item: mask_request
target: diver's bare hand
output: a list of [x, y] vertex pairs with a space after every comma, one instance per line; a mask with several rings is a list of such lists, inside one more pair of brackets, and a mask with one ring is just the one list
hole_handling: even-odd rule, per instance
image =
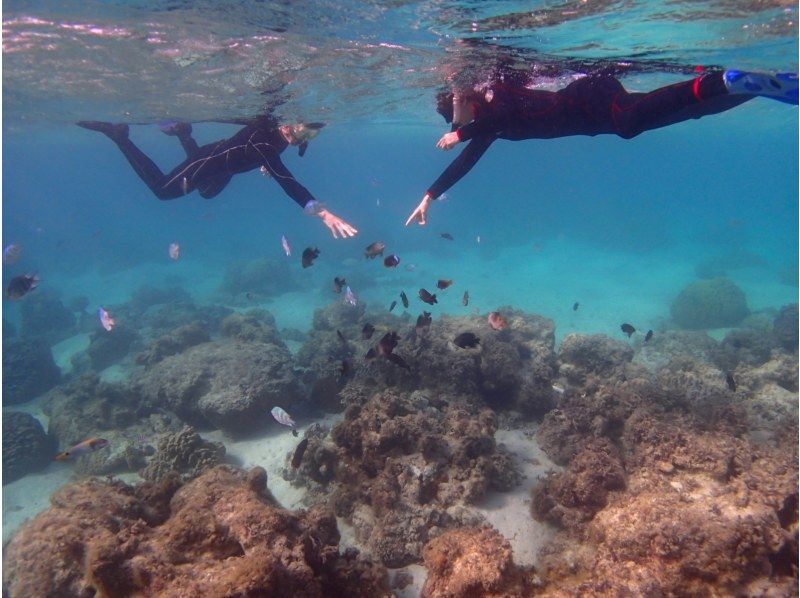
[[449, 150], [459, 143], [459, 138], [457, 132], [451, 132], [443, 135], [437, 143], [436, 147], [443, 150]]
[[327, 210], [322, 208], [318, 213], [318, 216], [322, 219], [324, 223], [331, 232], [334, 238], [346, 238], [355, 236], [358, 231], [351, 225]]
[[405, 224], [408, 226], [415, 221], [420, 225], [424, 225], [427, 223], [426, 216], [429, 206], [431, 202], [431, 198], [429, 194], [426, 194], [420, 203], [407, 220]]

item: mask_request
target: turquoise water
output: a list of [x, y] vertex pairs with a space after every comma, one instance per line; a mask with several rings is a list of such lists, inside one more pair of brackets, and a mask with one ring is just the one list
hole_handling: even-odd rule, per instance
[[[142, 285], [183, 288], [198, 305], [222, 305], [240, 312], [262, 306], [275, 317], [278, 329], [312, 330], [314, 311], [342, 299], [331, 291], [332, 278], [343, 275], [370, 312], [383, 312], [402, 290], [411, 298], [410, 316], [429, 308], [434, 316], [482, 314], [508, 306], [554, 320], [557, 345], [568, 333], [602, 333], [626, 342], [619, 325], [627, 321], [641, 331], [674, 329], [669, 306], [682, 289], [712, 264], [743, 290], [750, 311], [770, 317], [798, 298], [798, 108], [759, 97], [725, 113], [645, 133], [631, 140], [610, 136], [495, 142], [476, 167], [430, 208], [427, 227], [404, 225], [425, 191], [461, 149], [442, 153], [434, 144], [449, 128], [435, 111], [435, 94], [454, 81], [481, 82], [499, 61], [537, 74], [537, 86], [558, 90], [577, 72], [615, 66], [626, 89], [640, 92], [692, 77], [694, 65], [798, 71], [797, 5], [639, 2], [637, 4], [473, 1], [196, 3], [108, 2], [64, 6], [56, 2], [17, 2], [4, 4], [2, 244], [22, 247], [20, 260], [3, 268], [3, 287], [20, 274], [37, 273], [42, 280], [35, 293], [53, 290], [62, 301], [86, 295], [90, 315], [102, 306], [115, 315]], [[356, 238], [336, 241], [318, 219], [305, 215], [274, 181], [255, 171], [237, 176], [219, 196], [208, 201], [195, 194], [172, 201], [157, 201], [108, 138], [73, 125], [79, 119], [97, 119], [131, 123], [131, 139], [166, 172], [185, 157], [177, 140], [161, 133], [156, 123], [174, 118], [192, 122], [200, 145], [232, 135], [238, 127], [220, 122], [255, 115], [267, 104], [285, 121], [323, 121], [328, 123], [301, 159], [291, 147], [281, 156], [288, 169], [328, 208], [359, 229]], [[302, 492], [279, 479], [284, 457], [297, 441], [270, 428], [262, 437], [231, 440], [218, 431], [204, 431], [207, 437], [226, 442], [235, 463], [268, 469], [271, 490], [291, 509], [302, 505]], [[51, 491], [78, 475], [61, 464], [53, 464], [4, 488], [4, 540], [27, 518], [46, 508]], [[224, 279], [230, 266], [262, 258], [287, 262], [301, 286], [295, 291], [251, 298], [226, 294]], [[72, 357], [88, 347], [90, 333], [78, 330], [50, 347], [66, 381], [73, 373]], [[395, 270], [363, 257], [365, 246], [379, 240], [402, 259]], [[432, 291], [441, 278], [455, 280], [432, 309], [416, 299], [419, 287]], [[126, 381], [135, 369], [129, 358], [99, 373], [105, 380]], [[23, 301], [3, 300], [2, 316], [20, 332]], [[310, 245], [322, 250], [313, 268], [301, 269], [299, 255]], [[9, 408], [30, 412], [47, 425], [40, 398]], [[505, 442], [531, 449], [513, 428], [501, 430]], [[181, 260], [169, 260], [168, 246], [180, 242]], [[116, 322], [137, 331], [142, 325], [123, 316]], [[284, 256], [280, 236], [289, 238], [294, 255]], [[537, 446], [541, 472], [552, 465]], [[720, 341], [728, 329], [706, 330]], [[300, 342], [286, 342], [295, 354]]]

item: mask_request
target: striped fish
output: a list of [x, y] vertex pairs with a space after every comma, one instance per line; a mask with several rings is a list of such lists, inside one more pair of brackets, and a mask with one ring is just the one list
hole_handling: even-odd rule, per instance
[[285, 410], [280, 407], [276, 406], [271, 410], [271, 414], [274, 418], [277, 421], [281, 424], [287, 426], [294, 429], [296, 425], [289, 414]]

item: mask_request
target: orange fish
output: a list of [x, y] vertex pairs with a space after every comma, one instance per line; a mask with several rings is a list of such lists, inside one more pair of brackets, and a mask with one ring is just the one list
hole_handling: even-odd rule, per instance
[[64, 461], [74, 459], [91, 453], [101, 449], [109, 445], [109, 441], [102, 438], [90, 438], [55, 456], [55, 460], [60, 461]]
[[453, 284], [453, 280], [447, 279], [439, 279], [437, 282], [437, 286], [440, 290], [444, 290], [451, 286]]

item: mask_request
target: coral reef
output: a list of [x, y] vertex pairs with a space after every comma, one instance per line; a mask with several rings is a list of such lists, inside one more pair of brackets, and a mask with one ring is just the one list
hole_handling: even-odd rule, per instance
[[161, 482], [174, 473], [178, 473], [185, 482], [222, 463], [226, 450], [223, 444], [204, 441], [192, 427], [186, 426], [182, 430], [162, 437], [158, 445], [157, 451], [146, 467], [139, 473], [143, 479], [153, 482]]
[[773, 334], [777, 345], [787, 351], [796, 353], [798, 350], [798, 333], [799, 329], [798, 304], [789, 304], [781, 307], [779, 314], [775, 318], [773, 324]]
[[293, 513], [277, 506], [266, 488], [267, 474], [261, 467], [245, 472], [221, 465], [178, 489], [174, 477], [159, 485], [146, 484], [132, 489], [121, 482], [105, 483], [94, 480], [64, 486], [51, 499], [52, 507], [21, 526], [4, 551], [3, 583], [9, 598], [28, 596], [148, 595], [153, 596], [233, 596], [258, 595], [326, 597], [390, 597], [386, 570], [351, 551], [339, 554], [339, 535], [333, 515], [321, 510]]
[[559, 375], [566, 377], [572, 384], [582, 384], [589, 375], [611, 377], [620, 371], [626, 364], [632, 360], [634, 353], [633, 349], [626, 343], [612, 339], [605, 335], [599, 334], [590, 336], [575, 334], [570, 334], [563, 339], [559, 349], [558, 356], [560, 362]]
[[55, 454], [55, 443], [45, 432], [40, 422], [31, 415], [21, 412], [4, 411], [2, 420], [2, 459], [3, 485], [16, 480], [27, 474], [45, 468]]
[[3, 360], [2, 377], [3, 387], [2, 400], [4, 405], [23, 403], [47, 391], [60, 381], [61, 373], [54, 361], [50, 348], [42, 342], [35, 340], [8, 340], [3, 343]]
[[711, 279], [695, 281], [684, 288], [672, 303], [670, 309], [672, 317], [679, 326], [690, 329], [708, 329], [733, 326], [737, 325], [749, 312], [743, 291], [727, 278], [720, 277]]
[[519, 474], [511, 458], [496, 446], [494, 438], [496, 425], [492, 411], [469, 406], [462, 401], [434, 399], [419, 391], [409, 395], [394, 391], [386, 391], [371, 398], [364, 406], [348, 406], [344, 420], [331, 431], [332, 444], [322, 435], [312, 435], [299, 474], [312, 490], [313, 500], [328, 500], [337, 514], [351, 521], [358, 536], [386, 566], [397, 567], [420, 561], [422, 546], [449, 527], [475, 523], [479, 518], [462, 505], [477, 501], [490, 489], [507, 490], [518, 483]]
[[296, 272], [291, 268], [286, 260], [277, 260], [266, 258], [259, 258], [248, 262], [231, 265], [226, 272], [219, 290], [222, 293], [233, 296], [246, 293], [250, 293], [260, 298], [269, 297], [300, 289], [300, 284], [297, 279]]
[[21, 335], [25, 337], [41, 337], [50, 344], [67, 337], [75, 332], [76, 318], [72, 311], [65, 307], [59, 298], [58, 293], [52, 289], [45, 288], [28, 296], [21, 306]]
[[220, 333], [225, 337], [247, 342], [269, 343], [280, 346], [285, 346], [277, 329], [274, 317], [267, 310], [253, 309], [244, 314], [234, 313], [225, 318], [220, 325]]
[[187, 291], [181, 287], [175, 286], [168, 288], [160, 288], [145, 284], [140, 287], [133, 292], [129, 304], [130, 308], [140, 314], [144, 313], [150, 308], [154, 306], [173, 303], [191, 303], [191, 297]]
[[263, 343], [223, 340], [196, 345], [179, 354], [167, 357], [135, 376], [134, 383], [144, 400], [152, 409], [163, 408], [171, 410], [188, 423], [195, 426], [220, 428], [233, 434], [242, 434], [264, 427], [270, 419], [269, 411], [276, 403], [289, 410], [298, 401], [299, 395], [290, 352], [283, 346]]
[[117, 326], [110, 332], [96, 326], [90, 336], [90, 343], [86, 351], [73, 355], [71, 361], [74, 372], [100, 371], [123, 359], [131, 350], [139, 339], [138, 334], [125, 324]]
[[531, 595], [530, 581], [525, 573], [514, 564], [510, 545], [499, 533], [489, 527], [450, 530], [429, 542], [423, 550], [424, 563], [428, 570], [428, 575], [421, 593], [421, 598], [470, 598], [479, 596], [483, 598], [520, 598]]
[[136, 363], [140, 365], [153, 365], [161, 361], [166, 357], [180, 353], [190, 347], [210, 341], [210, 337], [206, 326], [199, 320], [176, 328], [169, 333], [158, 338], [143, 352], [136, 356]]

